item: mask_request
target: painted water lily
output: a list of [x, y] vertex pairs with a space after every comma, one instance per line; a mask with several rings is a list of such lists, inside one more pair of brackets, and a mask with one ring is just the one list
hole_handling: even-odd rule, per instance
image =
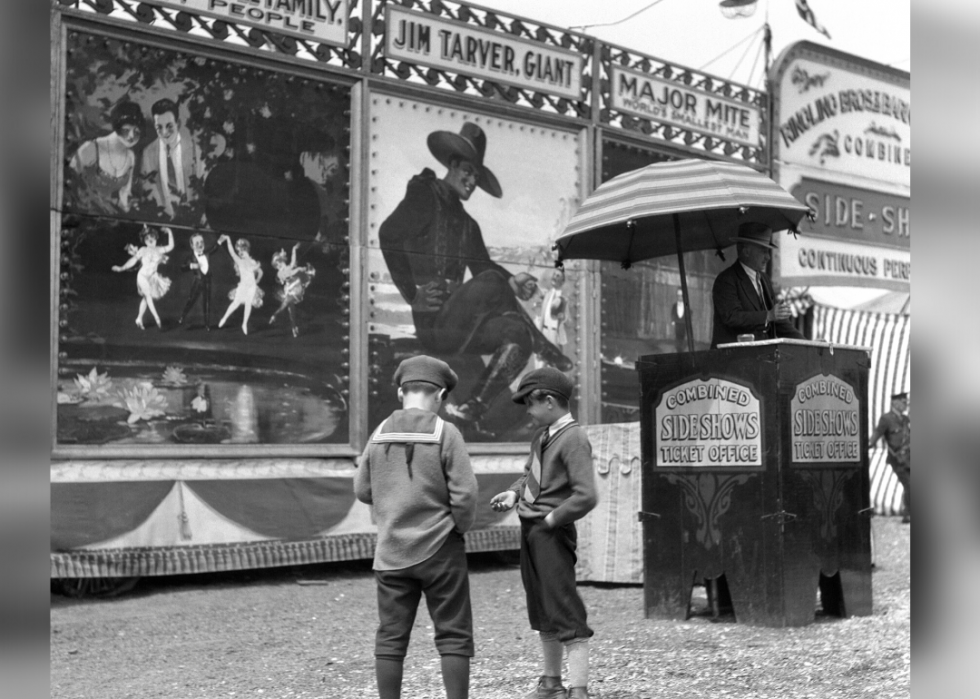
[[95, 366], [87, 375], [78, 374], [74, 380], [78, 393], [89, 400], [96, 401], [100, 401], [108, 398], [113, 384], [107, 373], [99, 374]]
[[148, 421], [155, 417], [163, 416], [167, 407], [166, 398], [154, 387], [146, 382], [135, 385], [132, 389], [122, 389], [119, 394], [123, 405], [131, 412], [126, 422], [133, 424], [141, 420]]
[[175, 385], [184, 385], [188, 383], [188, 380], [182, 368], [172, 365], [166, 367], [163, 373], [163, 377], [162, 382], [166, 384]]

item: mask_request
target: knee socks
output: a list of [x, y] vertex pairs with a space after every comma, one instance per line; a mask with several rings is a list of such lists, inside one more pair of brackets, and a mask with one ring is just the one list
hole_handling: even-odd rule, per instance
[[589, 664], [589, 646], [587, 638], [576, 638], [565, 643], [568, 653], [569, 679], [568, 687], [587, 687], [588, 682]]
[[[470, 664], [470, 657], [455, 655], [441, 655], [441, 668], [447, 699], [468, 699]], [[391, 656], [377, 656], [376, 661], [376, 677], [380, 699], [400, 699], [403, 674], [403, 658]]]
[[447, 699], [468, 699], [470, 664], [470, 658], [466, 656], [450, 654], [441, 655], [441, 668]]
[[539, 632], [540, 639], [542, 644], [543, 662], [543, 675], [551, 677], [561, 677], [563, 653], [563, 647], [556, 634], [552, 633]]
[[561, 678], [562, 672], [563, 651], [567, 649], [568, 657], [569, 687], [586, 687], [588, 682], [589, 664], [589, 647], [587, 638], [575, 638], [562, 644], [555, 633], [539, 633], [541, 639], [544, 665], [542, 675]]
[[400, 699], [403, 671], [403, 658], [390, 656], [376, 656], [376, 677], [380, 699]]

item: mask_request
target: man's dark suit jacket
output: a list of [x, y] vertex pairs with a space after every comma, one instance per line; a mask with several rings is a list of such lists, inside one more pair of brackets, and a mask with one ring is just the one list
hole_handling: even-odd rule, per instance
[[[733, 265], [722, 271], [715, 280], [712, 292], [714, 308], [713, 333], [711, 347], [715, 348], [719, 344], [736, 342], [739, 334], [752, 333], [756, 340], [770, 339], [779, 337], [786, 338], [805, 339], [789, 320], [780, 320], [766, 325], [767, 312], [748, 274], [740, 262], [736, 261]], [[764, 274], [759, 274], [771, 305], [775, 296], [769, 278]]]
[[207, 249], [203, 252], [203, 256], [208, 258], [209, 267], [207, 275], [199, 268], [191, 268], [192, 263], [193, 264], [198, 262], [193, 250], [187, 251], [183, 254], [181, 270], [189, 272], [193, 274], [195, 280], [199, 280], [209, 282], [213, 269], [213, 263], [210, 258], [220, 246], [214, 242], [211, 247]]

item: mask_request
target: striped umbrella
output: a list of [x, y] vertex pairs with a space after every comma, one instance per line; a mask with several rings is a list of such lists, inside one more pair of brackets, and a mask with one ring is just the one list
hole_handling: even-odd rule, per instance
[[[622, 174], [604, 183], [585, 199], [555, 243], [559, 263], [568, 259], [591, 259], [617, 261], [626, 269], [634, 262], [667, 255], [678, 255], [684, 303], [690, 309], [683, 256], [684, 252], [711, 249], [721, 250], [731, 245], [740, 223], [750, 221], [765, 223], [776, 231], [791, 229], [796, 233], [796, 227], [809, 210], [770, 178], [744, 165], [726, 162], [689, 159], [657, 163]], [[693, 335], [689, 313], [685, 314], [689, 347], [693, 352]]]
[[602, 184], [584, 200], [556, 242], [559, 259], [597, 259], [623, 262], [627, 268], [632, 262], [684, 252], [729, 247], [741, 221], [756, 221], [768, 224], [775, 231], [795, 229], [809, 209], [770, 178], [746, 166], [734, 163], [690, 159], [657, 163], [622, 174]]

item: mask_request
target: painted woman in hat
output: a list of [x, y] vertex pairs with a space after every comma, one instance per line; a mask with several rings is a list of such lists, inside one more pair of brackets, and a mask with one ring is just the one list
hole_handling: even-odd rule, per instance
[[756, 222], [746, 222], [741, 224], [735, 237], [738, 260], [718, 275], [713, 286], [714, 320], [711, 347], [715, 348], [719, 344], [736, 342], [740, 334], [751, 334], [757, 340], [773, 338], [787, 338], [804, 339], [803, 335], [795, 328], [790, 319], [791, 314], [787, 305], [775, 302], [775, 293], [766, 272], [772, 250], [776, 249], [771, 228], [764, 224]]
[[[527, 300], [536, 289], [523, 273], [516, 276], [490, 258], [480, 227], [462, 206], [478, 188], [499, 199], [503, 192], [493, 172], [484, 163], [486, 136], [478, 124], [464, 122], [459, 133], [437, 130], [427, 137], [428, 150], [448, 170], [440, 180], [429, 167], [410, 180], [404, 198], [379, 228], [380, 246], [393, 281], [406, 302], [410, 304], [417, 336], [425, 351], [440, 355], [491, 355], [490, 361], [469, 397], [449, 412], [459, 423], [477, 423], [492, 402], [520, 374], [533, 353], [565, 372], [573, 365], [554, 344], [546, 339], [518, 300]], [[463, 283], [468, 269], [472, 278]]]

